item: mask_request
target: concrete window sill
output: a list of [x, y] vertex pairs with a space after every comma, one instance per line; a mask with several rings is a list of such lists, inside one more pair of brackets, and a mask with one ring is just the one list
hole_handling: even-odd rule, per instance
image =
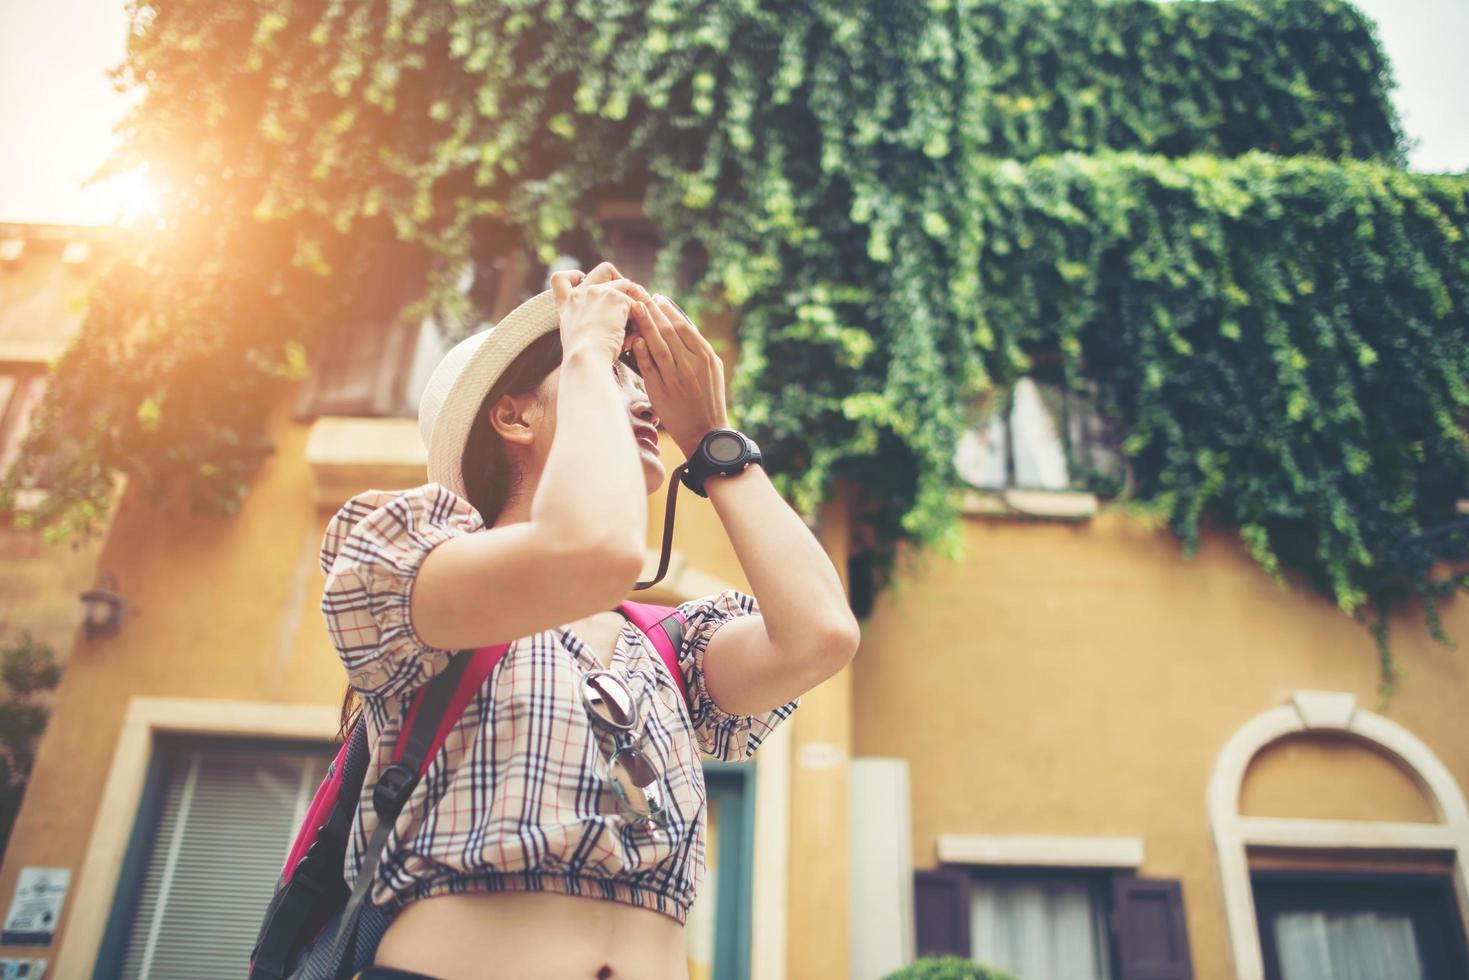
[[314, 500], [317, 506], [335, 509], [355, 494], [368, 489], [394, 489], [414, 487], [427, 482], [426, 452], [422, 444], [416, 420], [411, 418], [370, 418], [335, 416], [322, 416], [313, 421], [304, 453], [315, 478]]
[[35, 510], [45, 498], [47, 492], [43, 489], [20, 489], [15, 491], [13, 513], [23, 513]]
[[1087, 521], [1096, 515], [1099, 508], [1098, 498], [1092, 493], [1080, 491], [1029, 490], [1010, 488], [999, 491], [969, 489], [962, 492], [960, 511], [966, 516], [1073, 522]]
[[939, 834], [936, 843], [937, 858], [942, 863], [986, 866], [1133, 869], [1142, 866], [1145, 849], [1142, 838], [1132, 837], [1031, 836]]

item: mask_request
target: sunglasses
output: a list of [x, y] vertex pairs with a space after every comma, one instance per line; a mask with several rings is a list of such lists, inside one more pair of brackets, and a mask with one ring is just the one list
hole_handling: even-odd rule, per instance
[[582, 701], [596, 731], [613, 739], [613, 750], [608, 761], [607, 778], [612, 783], [624, 814], [643, 823], [646, 829], [667, 828], [670, 822], [669, 812], [663, 803], [660, 788], [662, 770], [652, 754], [644, 750], [647, 740], [643, 727], [648, 713], [639, 710], [649, 694], [645, 688], [643, 700], [637, 699], [621, 678], [608, 670], [592, 670], [584, 676], [581, 685]]

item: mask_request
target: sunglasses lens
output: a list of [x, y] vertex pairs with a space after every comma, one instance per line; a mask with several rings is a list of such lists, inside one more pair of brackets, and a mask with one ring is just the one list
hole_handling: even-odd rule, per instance
[[642, 751], [637, 749], [624, 749], [617, 754], [612, 761], [613, 770], [618, 771], [618, 778], [628, 780], [632, 786], [641, 788], [653, 784], [657, 778], [657, 768]]
[[641, 747], [641, 735], [632, 734], [639, 720], [638, 703], [625, 683], [613, 673], [597, 670], [582, 680], [582, 697], [590, 711], [615, 731], [602, 730], [600, 739], [610, 742], [612, 755], [608, 761], [608, 775], [626, 812], [659, 824], [665, 819], [659, 787], [659, 767]]
[[583, 696], [589, 705], [599, 716], [613, 725], [622, 728], [630, 727], [636, 719], [636, 708], [630, 691], [619, 679], [609, 674], [597, 674], [587, 677], [583, 682]]
[[614, 784], [621, 799], [638, 815], [647, 816], [662, 808], [658, 792], [657, 770], [654, 765], [639, 749], [624, 749], [615, 754], [609, 764]]

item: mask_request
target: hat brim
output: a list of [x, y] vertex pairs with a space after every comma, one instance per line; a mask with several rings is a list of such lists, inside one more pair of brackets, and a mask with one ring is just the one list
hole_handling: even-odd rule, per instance
[[462, 459], [477, 412], [485, 397], [509, 365], [533, 342], [548, 333], [559, 329], [559, 320], [552, 291], [546, 290], [523, 302], [497, 322], [454, 379], [435, 418], [427, 451], [429, 480], [443, 485], [462, 497], [467, 495], [462, 473]]

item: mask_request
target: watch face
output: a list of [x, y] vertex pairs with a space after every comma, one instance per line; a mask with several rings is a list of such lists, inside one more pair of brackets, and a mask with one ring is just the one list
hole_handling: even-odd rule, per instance
[[719, 433], [712, 437], [706, 445], [706, 452], [711, 459], [717, 463], [724, 464], [732, 463], [740, 459], [745, 454], [745, 447], [743, 441], [736, 435], [732, 433]]

